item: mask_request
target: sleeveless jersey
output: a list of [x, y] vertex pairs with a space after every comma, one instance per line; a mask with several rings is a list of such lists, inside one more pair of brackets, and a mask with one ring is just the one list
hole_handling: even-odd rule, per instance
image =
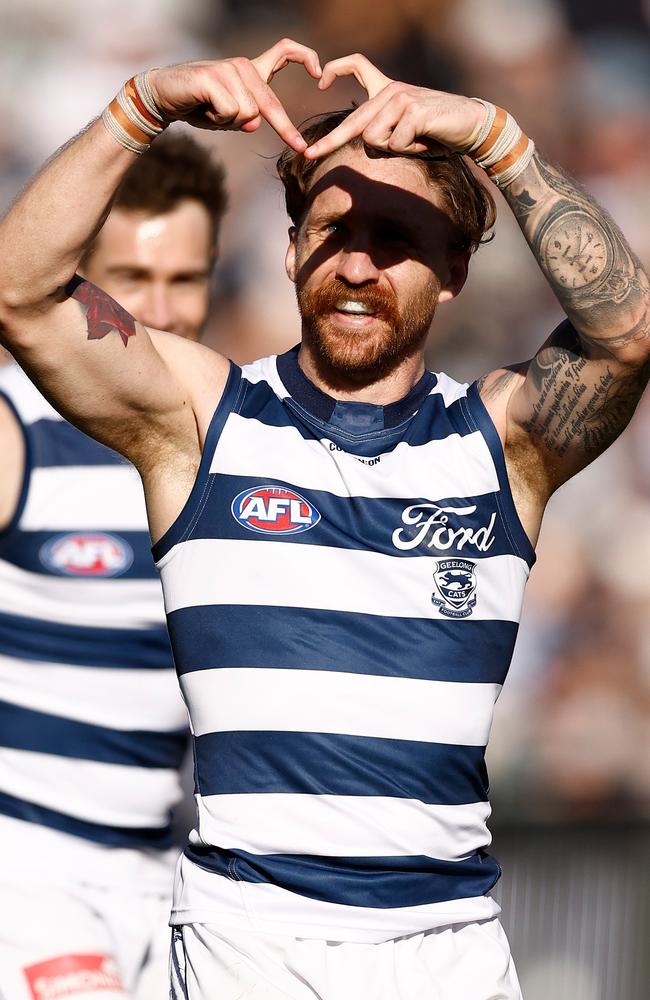
[[0, 391], [13, 410], [24, 432], [25, 470], [20, 500], [10, 526], [0, 534], [0, 815], [40, 825], [111, 847], [167, 847], [171, 845], [170, 808], [180, 797], [178, 774], [187, 742], [187, 714], [178, 691], [164, 617], [161, 588], [151, 556], [142, 486], [134, 468], [118, 455], [85, 435], [61, 418], [16, 365], [0, 369]]
[[493, 712], [513, 652], [524, 588], [535, 554], [515, 512], [499, 437], [474, 387], [428, 372], [402, 401], [386, 406], [336, 401], [319, 391], [300, 371], [296, 350], [232, 371], [209, 430], [196, 483], [183, 513], [154, 549], [163, 583], [170, 635], [193, 730], [198, 824], [178, 868], [172, 922], [207, 921], [340, 940], [382, 940], [461, 920], [489, 918], [499, 910], [488, 894], [501, 872], [487, 852], [488, 784], [484, 758]]

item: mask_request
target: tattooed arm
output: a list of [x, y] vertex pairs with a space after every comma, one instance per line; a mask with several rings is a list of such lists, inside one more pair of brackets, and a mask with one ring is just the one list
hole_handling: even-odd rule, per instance
[[[214, 408], [216, 386], [224, 383], [227, 364], [202, 347], [165, 334], [152, 336], [100, 289], [73, 276], [84, 251], [105, 220], [117, 188], [135, 158], [99, 120], [59, 152], [34, 178], [0, 223], [0, 333], [11, 352], [60, 411], [82, 429], [131, 458], [140, 469], [163, 449], [199, 449], [201, 414], [197, 413], [197, 396], [210, 395], [208, 406]], [[238, 58], [157, 69], [149, 72], [150, 98], [163, 120], [184, 119], [201, 128], [255, 131], [265, 118], [288, 143], [303, 149], [305, 144], [268, 84], [274, 74], [291, 62], [303, 63], [313, 77], [320, 73], [315, 51], [285, 39], [254, 60]], [[210, 392], [204, 389], [210, 372]]]
[[128, 457], [138, 468], [146, 484], [164, 482], [164, 488], [147, 491], [151, 528], [157, 537], [163, 533], [185, 503], [200, 456], [201, 434], [209, 421], [207, 401], [209, 390], [214, 402], [227, 375], [227, 363], [206, 348], [166, 333], [146, 330], [102, 290], [73, 274], [85, 243], [100, 225], [113, 192], [134, 157], [114, 141], [101, 124], [96, 123], [48, 164], [18, 200], [0, 226], [0, 334], [29, 376], [62, 415], [92, 436]]
[[[647, 373], [645, 367], [650, 348], [650, 297], [648, 279], [615, 225], [575, 183], [536, 154], [523, 172], [505, 190], [506, 197], [543, 272], [570, 320], [547, 342], [529, 366], [493, 372], [478, 386], [504, 440], [509, 467], [526, 466], [525, 476], [542, 498], [603, 450], [625, 426], [640, 395]], [[332, 61], [324, 67], [320, 87], [326, 90], [337, 77], [353, 75], [367, 90], [368, 98], [330, 133], [305, 150], [308, 160], [327, 156], [357, 136], [367, 145], [398, 155], [471, 149], [485, 121], [485, 111], [477, 101], [390, 80], [361, 54]]]
[[625, 363], [643, 362], [649, 353], [650, 329], [650, 286], [646, 274], [618, 228], [604, 211], [574, 182], [558, 168], [550, 165], [537, 152], [528, 168], [505, 191], [506, 198], [543, 272], [576, 331], [592, 353], [605, 353]]
[[606, 449], [628, 424], [650, 374], [650, 286], [645, 272], [614, 223], [577, 184], [537, 154], [527, 168], [504, 193], [543, 272], [569, 318], [552, 335], [526, 367], [493, 373], [481, 382], [480, 389], [489, 410], [498, 413], [502, 404], [502, 433], [511, 472], [544, 502], [553, 490]]

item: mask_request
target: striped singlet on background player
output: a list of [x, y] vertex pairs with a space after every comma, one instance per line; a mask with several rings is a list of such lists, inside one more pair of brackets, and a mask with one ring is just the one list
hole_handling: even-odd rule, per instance
[[25, 446], [25, 470], [22, 491], [13, 521], [0, 536], [0, 828], [12, 818], [112, 847], [165, 848], [171, 845], [170, 808], [180, 797], [178, 773], [187, 741], [186, 713], [177, 689], [159, 582], [151, 555], [142, 487], [137, 472], [123, 458], [81, 433], [57, 414], [16, 365], [0, 369], [0, 391], [12, 407], [22, 429]]
[[203, 921], [339, 940], [382, 940], [452, 922], [488, 918], [499, 911], [488, 893], [499, 876], [499, 865], [487, 853], [488, 786], [484, 758], [494, 706], [512, 656], [525, 584], [535, 555], [514, 510], [500, 441], [475, 388], [427, 372], [403, 400], [387, 406], [335, 401], [315, 388], [301, 372], [296, 350], [232, 371], [209, 430], [197, 481], [183, 513], [153, 550], [162, 578], [172, 645], [193, 727], [198, 824], [178, 868], [173, 923]]

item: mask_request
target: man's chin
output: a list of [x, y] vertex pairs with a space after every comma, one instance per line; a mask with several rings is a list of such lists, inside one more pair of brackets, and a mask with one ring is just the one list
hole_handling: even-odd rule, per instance
[[399, 337], [392, 325], [384, 319], [373, 317], [371, 322], [354, 326], [347, 323], [339, 323], [335, 316], [331, 315], [306, 337], [315, 360], [332, 385], [347, 382], [362, 384], [375, 381], [387, 374], [403, 360], [404, 352], [398, 348]]

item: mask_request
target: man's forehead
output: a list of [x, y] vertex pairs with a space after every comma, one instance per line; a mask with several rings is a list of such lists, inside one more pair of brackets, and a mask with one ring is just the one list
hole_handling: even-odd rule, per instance
[[150, 212], [118, 206], [113, 208], [104, 226], [97, 237], [96, 248], [105, 253], [141, 255], [166, 253], [168, 257], [175, 254], [204, 254], [210, 251], [213, 237], [210, 218], [204, 206], [196, 201], [185, 200], [166, 212]]
[[196, 199], [185, 198], [171, 206], [159, 209], [136, 208], [117, 205], [112, 208], [104, 227], [107, 231], [109, 224], [112, 229], [137, 233], [143, 237], [153, 239], [169, 229], [190, 228], [199, 224], [210, 224], [210, 218], [206, 208]]
[[330, 206], [337, 209], [374, 209], [392, 214], [408, 214], [441, 209], [447, 214], [445, 204], [440, 192], [429, 182], [421, 166], [413, 160], [406, 157], [382, 156], [368, 156], [364, 148], [346, 147], [335, 152], [319, 165], [313, 175], [307, 195], [307, 210], [321, 211]]
[[115, 206], [111, 211], [97, 239], [97, 246], [101, 246], [103, 250], [122, 250], [127, 248], [144, 247], [159, 244], [165, 237], [170, 228], [170, 220], [169, 213], [154, 213]]

